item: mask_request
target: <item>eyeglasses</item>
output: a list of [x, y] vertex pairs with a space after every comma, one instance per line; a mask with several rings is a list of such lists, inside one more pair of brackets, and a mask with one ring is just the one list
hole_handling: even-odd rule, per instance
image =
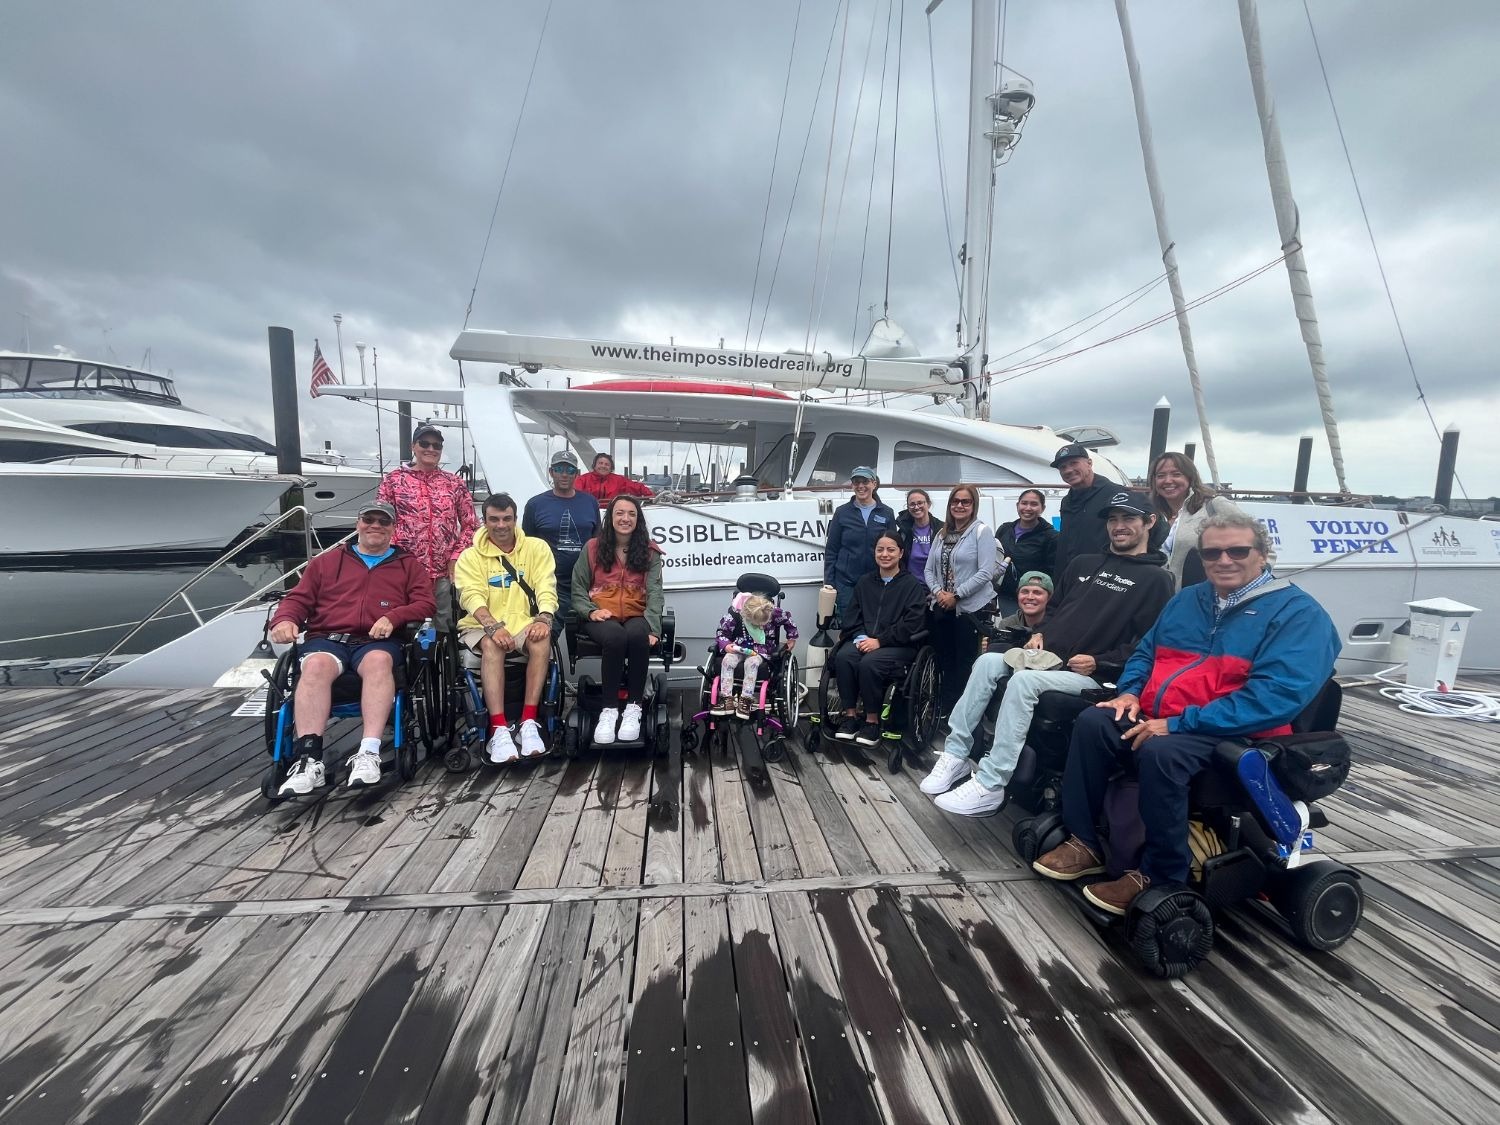
[[443, 450], [443, 442], [434, 442], [423, 440], [415, 443], [419, 448], [430, 450]]
[[359, 516], [361, 523], [382, 526], [390, 526], [393, 521], [388, 517], [384, 515], [376, 515], [374, 516], [364, 515]]
[[1255, 548], [1249, 545], [1238, 545], [1225, 548], [1217, 548], [1213, 547], [1199, 548], [1199, 553], [1203, 561], [1211, 563], [1217, 561], [1226, 554], [1235, 561], [1244, 561]]

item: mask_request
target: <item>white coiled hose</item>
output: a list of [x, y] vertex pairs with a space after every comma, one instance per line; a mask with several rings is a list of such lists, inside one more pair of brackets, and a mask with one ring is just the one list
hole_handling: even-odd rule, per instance
[[1500, 722], [1500, 697], [1476, 691], [1452, 689], [1446, 690], [1426, 689], [1395, 683], [1390, 677], [1406, 665], [1398, 664], [1376, 673], [1374, 678], [1387, 685], [1380, 688], [1380, 695], [1397, 703], [1399, 709], [1408, 713], [1443, 718], [1455, 718], [1481, 722]]

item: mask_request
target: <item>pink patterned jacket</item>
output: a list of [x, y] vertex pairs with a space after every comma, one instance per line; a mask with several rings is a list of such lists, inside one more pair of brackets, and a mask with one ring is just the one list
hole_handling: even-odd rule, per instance
[[413, 553], [433, 579], [447, 577], [450, 565], [471, 542], [479, 525], [473, 500], [462, 477], [444, 470], [420, 471], [403, 464], [387, 475], [378, 487], [377, 500], [394, 506], [397, 516], [393, 541]]

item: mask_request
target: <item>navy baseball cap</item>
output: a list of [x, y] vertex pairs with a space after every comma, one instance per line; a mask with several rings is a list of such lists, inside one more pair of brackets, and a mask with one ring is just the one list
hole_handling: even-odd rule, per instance
[[1144, 494], [1127, 490], [1122, 490], [1112, 495], [1109, 501], [1098, 513], [1100, 518], [1107, 518], [1112, 511], [1120, 511], [1146, 518], [1154, 514], [1151, 504]]
[[1075, 458], [1091, 458], [1090, 452], [1085, 446], [1075, 443], [1070, 443], [1060, 448], [1051, 463], [1051, 467], [1058, 468], [1066, 461]]

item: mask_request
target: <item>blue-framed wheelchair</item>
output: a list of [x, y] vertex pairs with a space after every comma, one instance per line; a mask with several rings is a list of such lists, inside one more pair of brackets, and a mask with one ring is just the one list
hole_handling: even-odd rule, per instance
[[[1190, 843], [1194, 858], [1188, 885], [1150, 887], [1135, 899], [1123, 920], [1125, 940], [1148, 971], [1163, 978], [1180, 978], [1208, 956], [1214, 940], [1214, 913], [1248, 899], [1268, 904], [1297, 943], [1315, 952], [1335, 949], [1352, 935], [1362, 919], [1364, 896], [1357, 871], [1333, 859], [1314, 857], [1314, 831], [1330, 823], [1316, 802], [1336, 791], [1347, 777], [1351, 754], [1347, 743], [1335, 728], [1342, 702], [1340, 685], [1332, 680], [1292, 724], [1292, 734], [1260, 740], [1225, 739], [1189, 788]], [[1059, 811], [1017, 821], [1011, 835], [1016, 852], [1027, 864], [1064, 842], [1069, 835]], [[1103, 927], [1123, 921], [1093, 906], [1082, 894], [1086, 879], [1060, 884], [1074, 895], [1087, 916]], [[1102, 823], [1099, 834], [1112, 873], [1136, 866], [1135, 857], [1111, 848], [1110, 825]], [[1113, 785], [1128, 783], [1133, 774], [1132, 755], [1124, 753]], [[1090, 703], [1067, 696], [1077, 704], [1075, 715]]]
[[[915, 636], [916, 653], [887, 685], [879, 715], [882, 748], [890, 773], [898, 773], [907, 757], [920, 766], [922, 755], [939, 722], [939, 676], [935, 652], [924, 629]], [[822, 746], [839, 745], [855, 749], [856, 743], [835, 743], [835, 733], [842, 719], [844, 707], [834, 670], [836, 658], [845, 645], [854, 643], [851, 637], [841, 637], [835, 646], [828, 651], [819, 684], [817, 718], [818, 732]]]
[[[586, 660], [599, 660], [603, 650], [593, 641], [576, 616], [570, 614], [564, 621], [564, 634], [567, 644], [569, 676], [576, 676], [575, 700], [562, 725], [562, 750], [570, 757], [577, 757], [585, 748], [595, 748], [593, 737], [601, 711], [607, 706], [616, 706], [624, 695], [618, 684], [608, 688], [590, 675], [577, 673], [578, 664]], [[648, 658], [661, 669], [648, 673], [646, 690], [641, 703], [642, 717], [640, 738], [630, 741], [617, 740], [602, 749], [637, 749], [648, 747], [657, 755], [666, 755], [670, 746], [670, 717], [668, 707], [668, 676], [671, 665], [684, 657], [681, 646], [676, 639], [675, 613], [667, 607], [663, 612], [657, 644], [648, 650]]]
[[[395, 693], [390, 723], [392, 733], [381, 749], [382, 779], [411, 780], [423, 758], [432, 756], [448, 733], [451, 715], [439, 677], [439, 637], [430, 622], [401, 628], [391, 637], [401, 645], [401, 658], [393, 662]], [[301, 641], [292, 644], [279, 656], [272, 671], [262, 673], [268, 683], [264, 720], [265, 743], [272, 762], [261, 778], [261, 794], [272, 803], [290, 799], [279, 792], [292, 765], [295, 736], [295, 691], [300, 672]], [[362, 681], [357, 673], [346, 669], [333, 681], [330, 720], [359, 718]], [[328, 786], [332, 787], [335, 768], [329, 767]]]
[[[760, 666], [755, 704], [749, 720], [713, 713], [718, 703], [723, 654], [711, 643], [704, 663], [698, 667], [701, 679], [696, 708], [684, 717], [681, 737], [683, 751], [690, 754], [703, 742], [725, 749], [732, 731], [747, 728], [752, 732], [763, 760], [774, 762], [784, 758], [788, 739], [796, 733], [807, 688], [802, 679], [800, 663], [795, 654], [779, 649]], [[780, 582], [772, 575], [747, 571], [736, 580], [736, 591], [765, 597], [780, 607], [784, 599]]]

